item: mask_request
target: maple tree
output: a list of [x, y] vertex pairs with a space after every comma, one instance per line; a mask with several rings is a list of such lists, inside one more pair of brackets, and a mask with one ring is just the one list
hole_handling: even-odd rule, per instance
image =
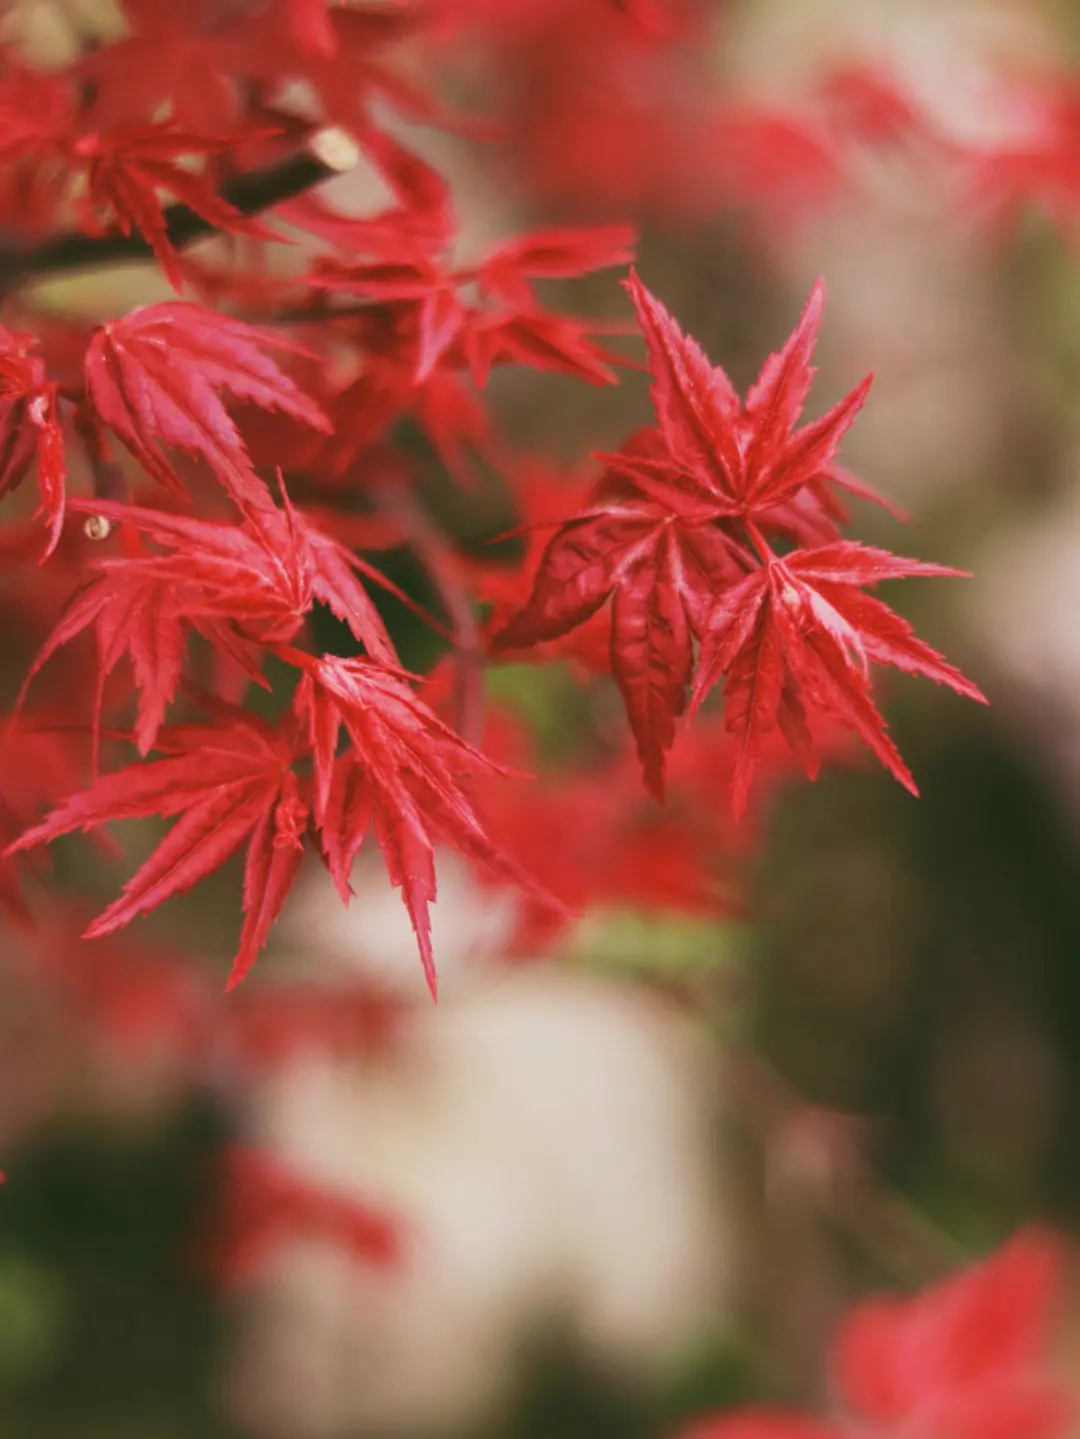
[[[354, 1051], [394, 1042], [399, 999], [361, 985], [244, 987], [226, 999], [181, 956], [153, 957], [115, 934], [243, 855], [231, 992], [254, 966], [301, 872], [306, 850], [347, 905], [355, 860], [373, 848], [400, 894], [432, 997], [440, 958], [431, 943], [439, 855], [455, 850], [482, 883], [515, 894], [511, 951], [551, 954], [589, 909], [624, 904], [698, 915], [741, 914], [739, 862], [752, 847], [769, 790], [798, 769], [847, 760], [854, 737], [909, 791], [917, 782], [889, 734], [875, 694], [876, 666], [984, 700], [979, 688], [871, 590], [898, 579], [962, 577], [949, 566], [903, 557], [847, 536], [851, 501], [882, 503], [840, 460], [841, 445], [865, 405], [873, 404], [869, 375], [816, 418], [806, 419], [826, 283], [821, 280], [743, 397], [648, 284], [649, 252], [636, 265], [640, 218], [750, 209], [766, 238], [855, 184], [859, 161], [897, 158], [951, 181], [954, 210], [1002, 229], [1032, 200], [1072, 223], [1079, 193], [1075, 79], [1058, 73], [1007, 89], [1028, 120], [1023, 138], [980, 147], [959, 141], [898, 76], [845, 62], [820, 75], [802, 112], [724, 92], [687, 62], [710, 35], [710, 7], [698, 0], [419, 0], [332, 6], [327, 0], [119, 0], [120, 25], [45, 63], [14, 40], [0, 39], [0, 600], [15, 636], [0, 748], [0, 908], [29, 932], [27, 977], [128, 1055], [151, 1039], [198, 1081], [217, 1066], [255, 1072], [299, 1048]], [[728, 1415], [694, 1432], [698, 1439], [827, 1439], [915, 1431], [927, 1439], [1050, 1439], [1064, 1431], [1066, 1406], [1040, 1365], [1053, 1261], [1039, 1239], [1021, 1238], [983, 1265], [916, 1300], [868, 1304], [842, 1326], [833, 1357], [845, 1418], [816, 1421], [786, 1411]], [[361, 1264], [401, 1259], [398, 1218], [295, 1177], [268, 1155], [238, 1148], [225, 1172], [230, 1205], [210, 1255], [224, 1281], [244, 1278], [291, 1234], [343, 1246]], [[647, 370], [653, 411], [636, 416], [631, 434], [567, 470], [520, 454], [499, 392], [541, 377], [611, 387], [625, 370]], [[470, 248], [451, 167], [431, 160], [418, 128], [489, 144], [490, 173], [517, 176], [534, 222]], [[109, 825], [171, 821], [98, 916], [49, 878], [48, 845], [89, 832], [113, 860]], [[596, 724], [568, 763], [549, 765], [541, 734], [495, 692], [508, 666], [567, 675]], [[150, 277], [142, 304], [93, 287], [76, 305], [48, 292], [48, 281], [140, 265]], [[490, 114], [460, 110], [474, 52], [518, 81], [488, 97]], [[328, 182], [368, 167], [382, 190], [359, 214]], [[577, 312], [570, 298], [584, 279], [612, 310], [603, 319]]]

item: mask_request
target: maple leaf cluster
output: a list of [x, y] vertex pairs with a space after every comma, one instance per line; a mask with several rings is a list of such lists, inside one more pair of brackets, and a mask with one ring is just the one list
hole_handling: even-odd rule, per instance
[[[549, 131], [563, 151], [589, 154], [589, 135], [644, 146], [642, 126], [606, 111], [634, 73], [654, 77], [653, 110], [669, 116], [684, 55], [707, 22], [704, 7], [590, 0], [579, 17], [604, 60], [585, 88], [558, 56], [587, 49], [561, 2], [332, 7], [317, 0], [272, 0], [250, 5], [123, 0], [123, 32], [51, 70], [30, 64], [12, 44], [0, 50], [0, 207], [10, 216], [0, 319], [0, 495], [11, 518], [3, 550], [40, 603], [0, 763], [4, 849], [0, 898], [25, 920], [25, 857], [69, 833], [160, 816], [173, 826], [85, 934], [102, 937], [185, 891], [241, 852], [243, 923], [229, 985], [250, 971], [311, 847], [347, 902], [353, 861], [374, 842], [409, 913], [429, 987], [437, 985], [429, 922], [438, 848], [454, 847], [492, 883], [521, 887], [525, 934], [553, 936], [571, 911], [620, 898], [730, 909], [732, 887], [717, 877], [756, 772], [786, 746], [811, 775], [839, 729], [854, 731], [907, 787], [915, 787], [870, 696], [870, 664], [888, 664], [979, 698], [978, 690], [867, 590], [888, 579], [953, 573], [841, 539], [842, 494], [867, 492], [837, 461], [839, 443], [866, 396], [866, 382], [817, 420], [800, 424], [823, 301], [821, 286], [744, 401], [633, 273], [627, 282], [652, 373], [655, 420], [607, 457], [578, 506], [537, 502], [499, 432], [488, 391], [495, 371], [510, 367], [609, 386], [628, 358], [606, 338], [623, 327], [549, 306], [546, 289], [632, 262], [636, 233], [624, 223], [532, 228], [465, 260], [449, 183], [392, 122], [476, 129], [436, 98], [438, 71], [471, 42], [557, 86]], [[721, 687], [724, 710], [685, 751], [702, 770], [675, 807], [649, 813], [621, 755], [604, 770], [531, 791], [479, 748], [484, 667], [520, 657], [583, 659], [620, 690], [648, 789], [659, 800], [680, 722]], [[465, 496], [483, 465], [500, 473], [522, 508], [532, 575], [464, 556], [431, 518], [401, 435], [418, 430]], [[382, 572], [378, 552], [409, 548], [430, 576], [444, 615], [430, 618], [457, 668], [457, 706], [438, 714], [404, 664], [387, 622], [387, 603], [419, 604]], [[155, 265], [178, 296], [118, 313], [59, 314], [40, 303], [37, 279], [134, 260]], [[350, 214], [319, 183], [365, 156], [386, 188], [385, 208]], [[848, 110], [877, 135], [914, 122], [891, 91], [848, 84]], [[30, 785], [16, 770], [33, 744], [59, 752], [47, 778]], [[323, 609], [340, 621], [338, 653], [323, 648]], [[26, 478], [37, 481], [37, 510], [19, 509]], [[551, 830], [577, 830], [581, 844], [558, 845]], [[136, 757], [102, 770], [125, 741]], [[669, 124], [659, 150], [679, 150]]]
[[958, 573], [837, 538], [836, 490], [863, 490], [836, 462], [839, 444], [867, 395], [869, 377], [815, 422], [797, 425], [813, 373], [810, 361], [825, 298], [819, 281], [785, 347], [768, 359], [745, 401], [634, 275], [628, 283], [648, 352], [658, 427], [638, 432], [623, 450], [605, 458], [605, 470], [582, 509], [559, 526], [541, 557], [532, 592], [524, 608], [494, 635], [494, 648], [517, 650], [569, 634], [610, 601], [610, 668], [624, 699], [649, 788], [663, 799], [665, 756], [675, 740], [677, 720], [723, 680], [725, 722], [736, 746], [731, 805], [741, 814], [766, 736], [778, 729], [811, 776], [819, 764], [811, 724], [822, 717], [837, 719], [856, 732], [899, 780], [915, 793], [915, 785], [869, 696], [868, 673], [871, 660], [930, 678], [974, 699], [983, 698], [973, 684], [915, 636], [908, 624], [864, 589], [894, 578]]
[[[893, 580], [960, 573], [846, 538], [848, 498], [878, 498], [840, 462], [840, 446], [868, 396], [869, 376], [818, 418], [804, 419], [825, 295], [821, 282], [744, 397], [631, 269], [625, 281], [652, 382], [653, 416], [564, 484], [505, 440], [493, 381], [506, 370], [610, 386], [630, 364], [626, 322], [577, 313], [567, 297], [583, 276], [621, 302], [613, 276], [636, 261], [635, 217], [756, 212], [765, 237], [849, 191], [867, 154], [950, 176], [957, 207], [1007, 221], [1034, 200], [1071, 225], [1080, 195], [1076, 80], [1058, 74], [1016, 94], [1027, 128], [982, 149], [961, 142], [891, 72], [855, 63], [825, 73], [801, 110], [723, 95], [699, 62], [713, 43], [714, 7], [697, 0], [428, 0], [336, 5], [317, 0], [119, 0], [121, 27], [50, 67], [0, 41], [0, 608], [17, 672], [0, 726], [0, 907], [30, 929], [28, 973], [130, 1061], [158, 1042], [174, 1052], [187, 1080], [250, 1075], [312, 1048], [356, 1054], [394, 1039], [404, 1003], [360, 984], [249, 986], [225, 1000], [192, 964], [131, 946], [116, 932], [238, 859], [242, 923], [227, 988], [249, 974], [311, 851], [346, 904], [355, 860], [374, 846], [405, 905], [431, 994], [437, 986], [430, 920], [440, 851], [455, 849], [486, 883], [518, 893], [515, 953], [548, 953], [580, 912], [607, 904], [726, 916], [741, 911], [738, 867], [768, 786], [845, 754], [852, 735], [913, 793], [916, 787], [874, 699], [874, 667], [887, 666], [981, 701], [980, 690], [872, 591]], [[1059, 1439], [1071, 1410], [1043, 1359], [1055, 1264], [1045, 1243], [1030, 1236], [921, 1297], [861, 1305], [841, 1327], [832, 1356], [840, 1416], [817, 1420], [775, 1409], [707, 1420], [690, 1439], [889, 1439]], [[240, 1282], [292, 1234], [333, 1243], [360, 1263], [393, 1266], [404, 1253], [399, 1217], [301, 1179], [268, 1154], [240, 1147], [226, 1155], [225, 1209], [205, 1255], [225, 1282]], [[582, 692], [621, 698], [583, 758], [547, 769], [534, 733], [484, 700], [485, 673], [507, 663], [566, 664]], [[536, 223], [467, 254], [451, 185], [415, 132], [426, 128], [485, 142], [491, 174], [528, 204], [556, 197], [563, 224]], [[110, 825], [128, 820], [170, 822], [116, 897], [88, 924], [81, 903], [35, 903], [53, 841], [87, 832], [111, 855]], [[481, 514], [492, 477], [517, 515], [518, 562], [507, 566], [440, 521], [416, 449], [435, 460], [451, 511]], [[169, 297], [127, 309], [95, 283], [71, 312], [41, 281], [146, 265]], [[427, 624], [447, 658], [426, 675], [412, 673], [394, 606]], [[383, 197], [357, 213], [325, 182], [366, 162]], [[485, 114], [460, 114], [442, 96], [466, 93], [477, 58], [498, 77]], [[420, 602], [385, 553], [394, 550], [423, 571], [430, 595]]]

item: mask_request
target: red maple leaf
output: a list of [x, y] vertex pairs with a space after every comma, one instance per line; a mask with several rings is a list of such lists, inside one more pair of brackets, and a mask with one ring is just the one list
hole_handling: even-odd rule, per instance
[[[291, 714], [277, 726], [201, 692], [197, 698], [215, 722], [161, 726], [154, 745], [165, 757], [98, 777], [88, 790], [73, 795], [3, 851], [11, 855], [77, 830], [88, 831], [117, 819], [180, 816], [116, 900], [87, 928], [86, 937], [108, 934], [194, 885], [247, 843], [243, 893], [245, 920], [227, 989], [243, 980], [281, 909], [297, 871], [314, 801], [314, 831], [343, 900], [348, 900], [351, 863], [372, 827], [392, 882], [402, 889], [432, 994], [436, 986], [427, 905], [435, 899], [434, 848], [438, 841], [450, 842], [469, 859], [559, 906], [492, 842], [459, 780], [463, 773], [500, 769], [439, 720], [414, 694], [403, 672], [371, 661], [312, 656], [279, 644], [276, 653], [302, 670]], [[311, 754], [315, 779], [297, 777], [293, 765]], [[336, 754], [341, 728], [345, 728], [349, 748]]]
[[248, 1281], [282, 1244], [301, 1238], [315, 1238], [339, 1246], [358, 1262], [381, 1267], [394, 1266], [401, 1259], [402, 1241], [401, 1224], [395, 1217], [347, 1193], [314, 1184], [296, 1174], [274, 1156], [249, 1147], [232, 1146], [225, 1155], [224, 1206], [205, 1241], [205, 1254], [220, 1281], [230, 1287]]
[[969, 697], [982, 699], [976, 687], [915, 637], [905, 622], [858, 587], [905, 575], [957, 573], [838, 542], [776, 558], [766, 532], [801, 545], [833, 539], [841, 512], [828, 492], [831, 485], [858, 492], [864, 487], [833, 463], [840, 440], [866, 396], [868, 378], [818, 420], [796, 427], [814, 374], [810, 361], [824, 303], [819, 281], [787, 343], [767, 359], [743, 404], [722, 368], [715, 367], [634, 275], [628, 285], [646, 341], [659, 429], [643, 432], [613, 456], [585, 507], [562, 523], [543, 553], [528, 602], [492, 639], [495, 649], [530, 647], [574, 631], [612, 598], [611, 667], [625, 702], [649, 788], [662, 798], [664, 756], [671, 746], [695, 668], [694, 639], [702, 640], [694, 707], [722, 674], [726, 677], [727, 725], [741, 739], [733, 786], [733, 808], [741, 813], [763, 736], [777, 723], [810, 774], [817, 764], [808, 711], [852, 725], [904, 784], [914, 786], [869, 697], [866, 662], [872, 659], [946, 683]]
[[[663, 756], [674, 740], [675, 722], [684, 709], [694, 661], [694, 637], [700, 635], [713, 601], [715, 585], [742, 574], [727, 537], [711, 523], [712, 510], [674, 493], [674, 504], [661, 504], [614, 471], [599, 482], [587, 511], [560, 526], [541, 558], [531, 597], [523, 610], [492, 638], [494, 652], [518, 649], [557, 639], [580, 627], [611, 598], [610, 667], [622, 694], [644, 768], [646, 783], [659, 799], [663, 797]], [[662, 451], [653, 432], [648, 432], [627, 452], [636, 458]]]
[[[580, 509], [593, 485], [590, 480], [577, 474], [564, 475], [536, 461], [525, 461], [508, 475], [521, 522], [511, 534], [519, 535], [524, 544], [524, 556], [511, 563], [482, 549], [474, 554], [460, 554], [454, 557], [461, 582], [488, 611], [483, 628], [487, 635], [496, 635], [527, 602], [531, 588], [531, 577], [538, 564], [553, 526], [557, 526], [566, 514]], [[609, 619], [600, 609], [593, 618], [564, 637], [543, 646], [530, 646], [534, 658], [574, 660], [590, 673], [610, 673]], [[505, 648], [499, 651], [499, 659], [513, 661], [513, 655]]]
[[816, 751], [807, 721], [807, 705], [818, 716], [833, 716], [855, 731], [902, 784], [917, 795], [915, 782], [889, 737], [869, 692], [869, 662], [887, 664], [945, 685], [968, 697], [985, 703], [984, 695], [964, 675], [913, 634], [910, 624], [861, 588], [887, 580], [916, 576], [955, 576], [964, 572], [903, 558], [851, 542], [839, 541], [821, 548], [797, 551], [782, 560], [767, 552], [764, 564], [718, 600], [705, 626], [691, 715], [717, 681], [724, 677], [725, 722], [739, 744], [732, 780], [732, 807], [741, 814], [765, 736], [777, 726], [812, 776], [816, 771]]
[[867, 1432], [888, 1439], [1063, 1439], [1074, 1427], [1077, 1403], [1051, 1372], [1047, 1360], [1050, 1324], [1059, 1287], [1060, 1263], [1055, 1247], [1039, 1235], [1023, 1232], [996, 1254], [909, 1299], [874, 1298], [860, 1305], [843, 1321], [833, 1344], [832, 1362], [838, 1395], [846, 1411], [837, 1419], [822, 1421], [779, 1408], [745, 1409], [703, 1419], [684, 1432], [680, 1439], [848, 1439]]
[[234, 48], [222, 33], [214, 0], [187, 0], [182, 10], [167, 0], [120, 0], [130, 32], [109, 45], [94, 49], [80, 57], [77, 73], [95, 87], [94, 117], [107, 126], [145, 119], [159, 112], [162, 102], [169, 102], [173, 119], [185, 130], [216, 134], [234, 131], [238, 109]]
[[[458, 780], [468, 773], [506, 773], [447, 726], [417, 696], [403, 672], [361, 660], [292, 653], [288, 656], [303, 670], [295, 701], [296, 712], [307, 723], [315, 766], [315, 819], [328, 867], [344, 902], [350, 897], [349, 874], [355, 857], [372, 827], [392, 883], [399, 888], [416, 936], [427, 982], [434, 997], [437, 983], [431, 944], [428, 905], [436, 899], [434, 853], [437, 842], [446, 842], [500, 878], [560, 907], [533, 879], [488, 838], [483, 822]], [[337, 754], [342, 728], [349, 748]]]
[[101, 776], [86, 790], [75, 794], [7, 848], [9, 855], [77, 830], [85, 832], [112, 821], [153, 816], [181, 816], [129, 882], [122, 893], [84, 932], [87, 938], [108, 934], [192, 886], [225, 862], [244, 843], [247, 847], [243, 886], [244, 925], [229, 981], [231, 988], [247, 973], [281, 908], [299, 864], [308, 811], [304, 786], [291, 769], [298, 750], [294, 727], [276, 727], [238, 708], [203, 698], [218, 722], [162, 727], [156, 745], [166, 756]]
[[712, 508], [713, 517], [762, 517], [789, 504], [808, 484], [830, 478], [830, 466], [844, 434], [866, 398], [870, 375], [819, 419], [796, 429], [815, 372], [810, 362], [823, 311], [825, 286], [818, 280], [792, 334], [779, 352], [770, 355], [742, 405], [724, 369], [712, 365], [693, 339], [687, 337], [657, 299], [632, 275], [628, 285], [645, 339], [653, 382], [652, 397], [667, 451], [665, 459], [643, 468], [642, 475], [661, 494], [672, 489]]
[[[450, 266], [425, 249], [402, 255], [400, 243], [375, 259], [357, 265], [323, 260], [312, 277], [320, 287], [393, 307], [398, 338], [406, 340], [414, 382], [423, 384], [443, 359], [454, 368], [466, 367], [482, 389], [494, 364], [508, 362], [559, 373], [570, 373], [593, 383], [610, 383], [616, 378], [610, 366], [620, 358], [597, 344], [591, 336], [589, 323], [572, 316], [550, 313], [540, 306], [530, 280], [573, 277], [624, 262], [632, 252], [634, 232], [624, 225], [585, 229], [536, 231], [498, 247], [476, 266]], [[479, 302], [465, 302], [460, 290], [471, 286]]]
[[[398, 658], [378, 612], [353, 571], [400, 595], [398, 589], [340, 543], [321, 532], [310, 519], [292, 507], [282, 487], [285, 509], [260, 512], [233, 526], [107, 501], [76, 501], [72, 507], [118, 524], [127, 541], [125, 555], [100, 559], [93, 566], [99, 574], [73, 596], [38, 653], [24, 683], [22, 693], [57, 650], [92, 625], [98, 639], [98, 678], [93, 725], [96, 752], [104, 683], [127, 653], [140, 701], [133, 739], [143, 755], [151, 749], [180, 679], [190, 630], [195, 630], [249, 678], [260, 684], [261, 646], [268, 641], [292, 639], [316, 600], [326, 604], [373, 657], [394, 664]], [[135, 530], [167, 551], [153, 554], [134, 537]]]
[[85, 170], [85, 190], [78, 199], [79, 210], [86, 228], [98, 229], [106, 222], [115, 222], [124, 234], [136, 227], [151, 246], [165, 276], [177, 291], [184, 285], [180, 258], [169, 240], [159, 191], [165, 190], [219, 230], [266, 240], [275, 238], [262, 223], [244, 214], [220, 196], [207, 178], [179, 163], [181, 157], [214, 155], [229, 151], [237, 142], [186, 132], [170, 121], [153, 125], [140, 125], [85, 131], [72, 144], [73, 155]]
[[124, 318], [108, 322], [96, 331], [85, 354], [86, 389], [97, 419], [116, 433], [151, 475], [176, 493], [184, 494], [183, 484], [158, 447], [162, 442], [203, 458], [241, 508], [273, 508], [268, 492], [252, 471], [239, 433], [218, 393], [224, 389], [257, 406], [280, 411], [321, 431], [328, 425], [319, 407], [264, 353], [266, 348], [297, 349], [295, 345], [278, 335], [185, 302], [168, 302], [134, 309]]
[[1048, 1370], [1046, 1359], [1059, 1280], [1060, 1256], [1051, 1241], [1034, 1233], [1023, 1233], [993, 1255], [911, 1299], [873, 1299], [857, 1307], [842, 1324], [834, 1342], [833, 1361], [837, 1385], [850, 1410], [884, 1434], [917, 1434], [920, 1439], [1058, 1439], [1073, 1428], [1077, 1404]]

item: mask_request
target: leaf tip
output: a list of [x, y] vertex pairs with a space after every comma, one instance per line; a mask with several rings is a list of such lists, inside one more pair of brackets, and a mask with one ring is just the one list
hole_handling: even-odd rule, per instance
[[423, 959], [423, 966], [426, 983], [433, 1003], [438, 1004], [438, 979], [436, 970], [430, 954], [424, 954]]

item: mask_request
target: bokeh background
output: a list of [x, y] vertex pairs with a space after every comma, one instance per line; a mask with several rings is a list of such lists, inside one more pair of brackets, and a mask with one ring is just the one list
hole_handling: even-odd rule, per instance
[[[501, 117], [502, 145], [421, 133], [409, 137], [453, 179], [467, 248], [531, 224], [630, 219], [641, 228], [640, 273], [741, 388], [788, 332], [816, 274], [829, 286], [814, 405], [823, 409], [873, 367], [872, 397], [845, 445], [845, 462], [911, 517], [857, 505], [852, 528], [861, 539], [975, 572], [971, 581], [915, 583], [891, 599], [991, 697], [986, 711], [902, 679], [882, 689], [887, 718], [923, 792], [917, 803], [868, 763], [841, 756], [815, 785], [777, 783], [748, 839], [725, 854], [716, 882], [741, 897], [720, 916], [609, 904], [585, 915], [554, 956], [503, 955], [519, 916], [448, 860], [435, 925], [445, 993], [434, 1011], [422, 990], [404, 917], [376, 867], [361, 867], [347, 914], [313, 872], [243, 999], [218, 996], [237, 925], [237, 872], [227, 871], [96, 958], [41, 898], [42, 931], [0, 940], [0, 1136], [8, 1182], [0, 1197], [0, 1427], [9, 1439], [310, 1439], [381, 1433], [660, 1439], [703, 1410], [761, 1396], [824, 1401], [828, 1330], [846, 1302], [869, 1287], [918, 1285], [1033, 1219], [1073, 1231], [1080, 1211], [1080, 135], [1076, 7], [1025, 0], [765, 0], [649, 8], [660, 38], [626, 43], [581, 0], [465, 0], [470, 43], [411, 57], [453, 97]], [[492, 398], [511, 444], [567, 470], [619, 442], [649, 414], [643, 375], [601, 390], [523, 370], [498, 376]], [[221, 1155], [240, 1143], [277, 1155], [291, 1174], [391, 1215], [404, 1238], [397, 1258], [376, 1264], [293, 1218], [283, 1229], [237, 1193]], [[489, 702], [526, 718], [556, 761], [619, 721], [607, 680], [515, 665], [489, 675]], [[121, 31], [122, 8], [87, 0], [8, 0], [4, 36], [48, 64]], [[431, 505], [466, 547], [511, 520], [496, 483], [462, 498], [431, 470]], [[59, 283], [44, 300], [60, 311], [160, 297], [145, 272]], [[116, 889], [117, 861], [75, 844], [57, 848], [58, 876], [92, 903]], [[243, 1029], [192, 1073], [187, 1026], [242, 1005]], [[607, 274], [568, 290], [567, 303], [625, 321], [623, 292]], [[322, 1018], [299, 1046], [281, 1014], [304, 989]], [[431, 642], [390, 607], [407, 660], [430, 667]], [[423, 572], [403, 553], [389, 556], [393, 578], [425, 600]], [[222, 1266], [221, 1234], [234, 1261], [247, 1224], [255, 1259]], [[363, 204], [365, 179], [347, 176], [337, 198]], [[341, 986], [363, 999], [345, 1015]]]

